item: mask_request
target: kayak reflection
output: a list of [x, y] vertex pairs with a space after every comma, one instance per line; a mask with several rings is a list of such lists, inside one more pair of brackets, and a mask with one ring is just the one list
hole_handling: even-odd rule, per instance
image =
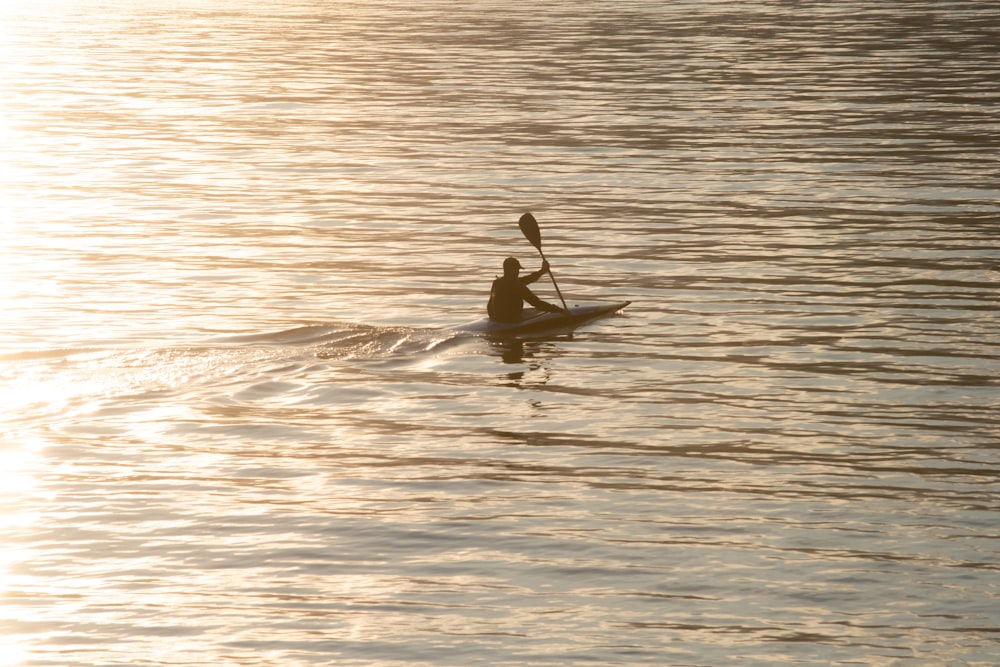
[[573, 333], [567, 333], [562, 335], [537, 338], [491, 336], [487, 338], [491, 353], [500, 357], [505, 364], [520, 364], [529, 363], [529, 360], [535, 360], [532, 366], [538, 365], [541, 361], [557, 354], [557, 346], [553, 343], [574, 341]]
[[489, 339], [490, 353], [501, 358], [505, 365], [517, 367], [505, 373], [498, 375], [499, 385], [517, 388], [523, 388], [533, 386], [539, 387], [548, 383], [549, 373], [545, 365], [545, 360], [551, 356], [551, 350], [548, 354], [542, 348], [546, 346], [546, 342], [510, 338], [504, 339]]

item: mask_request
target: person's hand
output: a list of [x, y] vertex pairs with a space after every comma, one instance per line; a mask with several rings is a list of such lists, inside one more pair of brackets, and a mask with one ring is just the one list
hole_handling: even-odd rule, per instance
[[545, 310], [552, 313], [566, 314], [567, 315], [571, 314], [569, 310], [563, 308], [563, 307], [552, 304], [545, 303], [546, 307]]

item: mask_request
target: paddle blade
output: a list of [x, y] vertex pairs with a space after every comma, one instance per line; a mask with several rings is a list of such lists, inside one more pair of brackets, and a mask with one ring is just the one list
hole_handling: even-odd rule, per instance
[[537, 249], [541, 252], [541, 237], [539, 228], [537, 222], [531, 213], [525, 213], [519, 220], [519, 226], [526, 239]]

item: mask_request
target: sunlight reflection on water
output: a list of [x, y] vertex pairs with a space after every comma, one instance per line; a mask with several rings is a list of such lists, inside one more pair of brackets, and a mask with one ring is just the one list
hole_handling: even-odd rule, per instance
[[[69, 0], [0, 6], [0, 405], [0, 618], [4, 664], [467, 665], [580, 664], [990, 664], [996, 647], [997, 331], [997, 12], [988, 2], [801, 5], [714, 2], [378, 3]], [[568, 332], [512, 341], [465, 335], [446, 328], [481, 316], [491, 280], [511, 253], [532, 269], [541, 261], [514, 224], [526, 209], [537, 215], [560, 287], [571, 302], [634, 300], [624, 313]]]

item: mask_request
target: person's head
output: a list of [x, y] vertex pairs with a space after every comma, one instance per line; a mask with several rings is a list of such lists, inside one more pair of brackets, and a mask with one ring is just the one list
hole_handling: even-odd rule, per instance
[[521, 268], [519, 261], [513, 257], [509, 257], [503, 261], [504, 276], [510, 276], [517, 277]]

